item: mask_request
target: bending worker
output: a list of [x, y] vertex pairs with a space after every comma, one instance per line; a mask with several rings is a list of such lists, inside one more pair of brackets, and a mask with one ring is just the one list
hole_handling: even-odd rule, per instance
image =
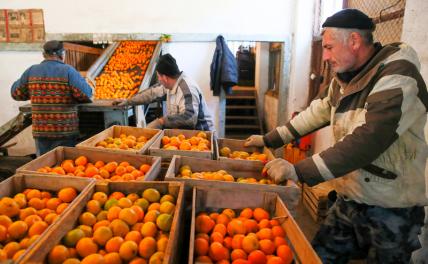
[[74, 147], [77, 142], [79, 134], [79, 125], [77, 104], [82, 103], [89, 103], [92, 96], [92, 89], [76, 69], [69, 65], [64, 63], [65, 55], [65, 51], [62, 42], [54, 40], [45, 43], [43, 47], [44, 51], [43, 53], [44, 59], [40, 64], [34, 65], [27, 69], [17, 81], [12, 85], [11, 92], [12, 98], [19, 101], [31, 100], [32, 108], [32, 131], [36, 146], [37, 156], [41, 155], [58, 146], [69, 146]]
[[209, 111], [201, 90], [195, 81], [179, 70], [175, 59], [169, 54], [165, 54], [160, 57], [156, 67], [157, 78], [160, 84], [139, 92], [131, 98], [126, 100], [117, 100], [112, 103], [115, 105], [135, 105], [148, 104], [166, 95], [167, 108], [166, 115], [153, 121], [146, 126], [149, 128], [156, 128], [160, 129], [165, 128], [195, 129], [198, 130], [213, 131], [214, 127], [211, 115]]
[[428, 155], [428, 149], [424, 131], [427, 124], [428, 95], [426, 86], [419, 71], [420, 65], [416, 52], [408, 45], [399, 43], [383, 46], [373, 42], [374, 23], [366, 14], [354, 9], [345, 9], [328, 18], [323, 25], [322, 39], [323, 59], [329, 63], [335, 73], [330, 85], [320, 97], [312, 101], [309, 107], [282, 127], [278, 127], [264, 136], [252, 136], [247, 139], [246, 146], [266, 146], [275, 148], [327, 125], [331, 126], [335, 142], [333, 146], [294, 165], [283, 159], [275, 159], [267, 164], [269, 176], [277, 183], [290, 180], [303, 182], [311, 186], [330, 180], [339, 195], [311, 244], [324, 263], [347, 263], [349, 259], [367, 258], [368, 263], [408, 263], [412, 252], [421, 247], [418, 237], [424, 222], [424, 206], [428, 205], [425, 171]]

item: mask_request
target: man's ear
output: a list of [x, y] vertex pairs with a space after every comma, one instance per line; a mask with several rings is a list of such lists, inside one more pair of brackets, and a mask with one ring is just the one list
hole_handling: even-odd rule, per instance
[[362, 43], [363, 40], [361, 35], [356, 32], [352, 32], [350, 35], [350, 42], [351, 46], [354, 51], [359, 49], [361, 47]]

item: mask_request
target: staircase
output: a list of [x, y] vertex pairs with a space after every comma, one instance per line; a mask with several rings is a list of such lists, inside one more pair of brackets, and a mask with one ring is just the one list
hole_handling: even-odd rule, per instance
[[256, 91], [254, 87], [234, 86], [232, 95], [226, 95], [226, 113], [225, 136], [226, 138], [241, 139], [245, 139], [249, 136], [255, 134], [263, 134], [263, 131], [261, 123], [258, 117], [257, 102]]

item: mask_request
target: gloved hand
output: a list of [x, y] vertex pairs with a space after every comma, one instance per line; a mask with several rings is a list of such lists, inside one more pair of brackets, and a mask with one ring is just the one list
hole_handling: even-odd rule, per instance
[[267, 169], [267, 173], [270, 178], [277, 184], [281, 183], [287, 180], [291, 180], [297, 183], [298, 179], [298, 178], [293, 164], [284, 159], [278, 158], [267, 163], [265, 166]]
[[114, 100], [112, 103], [113, 106], [124, 106], [128, 105], [128, 101], [125, 99], [126, 100], [122, 99], [116, 99], [118, 100]]
[[244, 144], [245, 147], [264, 147], [265, 145], [264, 143], [263, 136], [259, 135], [253, 135], [247, 138], [245, 143]]
[[163, 124], [161, 122], [159, 118], [158, 118], [154, 120], [146, 126], [146, 128], [153, 129], [161, 129], [163, 128]]

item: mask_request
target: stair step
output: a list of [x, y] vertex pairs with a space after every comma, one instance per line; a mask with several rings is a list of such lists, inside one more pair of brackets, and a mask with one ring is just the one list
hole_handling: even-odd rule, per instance
[[226, 115], [226, 119], [234, 119], [249, 120], [256, 120], [259, 118], [256, 116], [244, 116], [230, 115]]
[[226, 124], [225, 127], [227, 129], [259, 129], [261, 128], [257, 125], [230, 125]]
[[232, 89], [234, 91], [255, 91], [255, 87], [249, 86], [233, 86]]
[[254, 105], [226, 105], [226, 109], [256, 109], [256, 106]]
[[225, 97], [227, 98], [225, 99], [251, 99], [255, 100], [256, 99], [255, 95], [229, 95]]

